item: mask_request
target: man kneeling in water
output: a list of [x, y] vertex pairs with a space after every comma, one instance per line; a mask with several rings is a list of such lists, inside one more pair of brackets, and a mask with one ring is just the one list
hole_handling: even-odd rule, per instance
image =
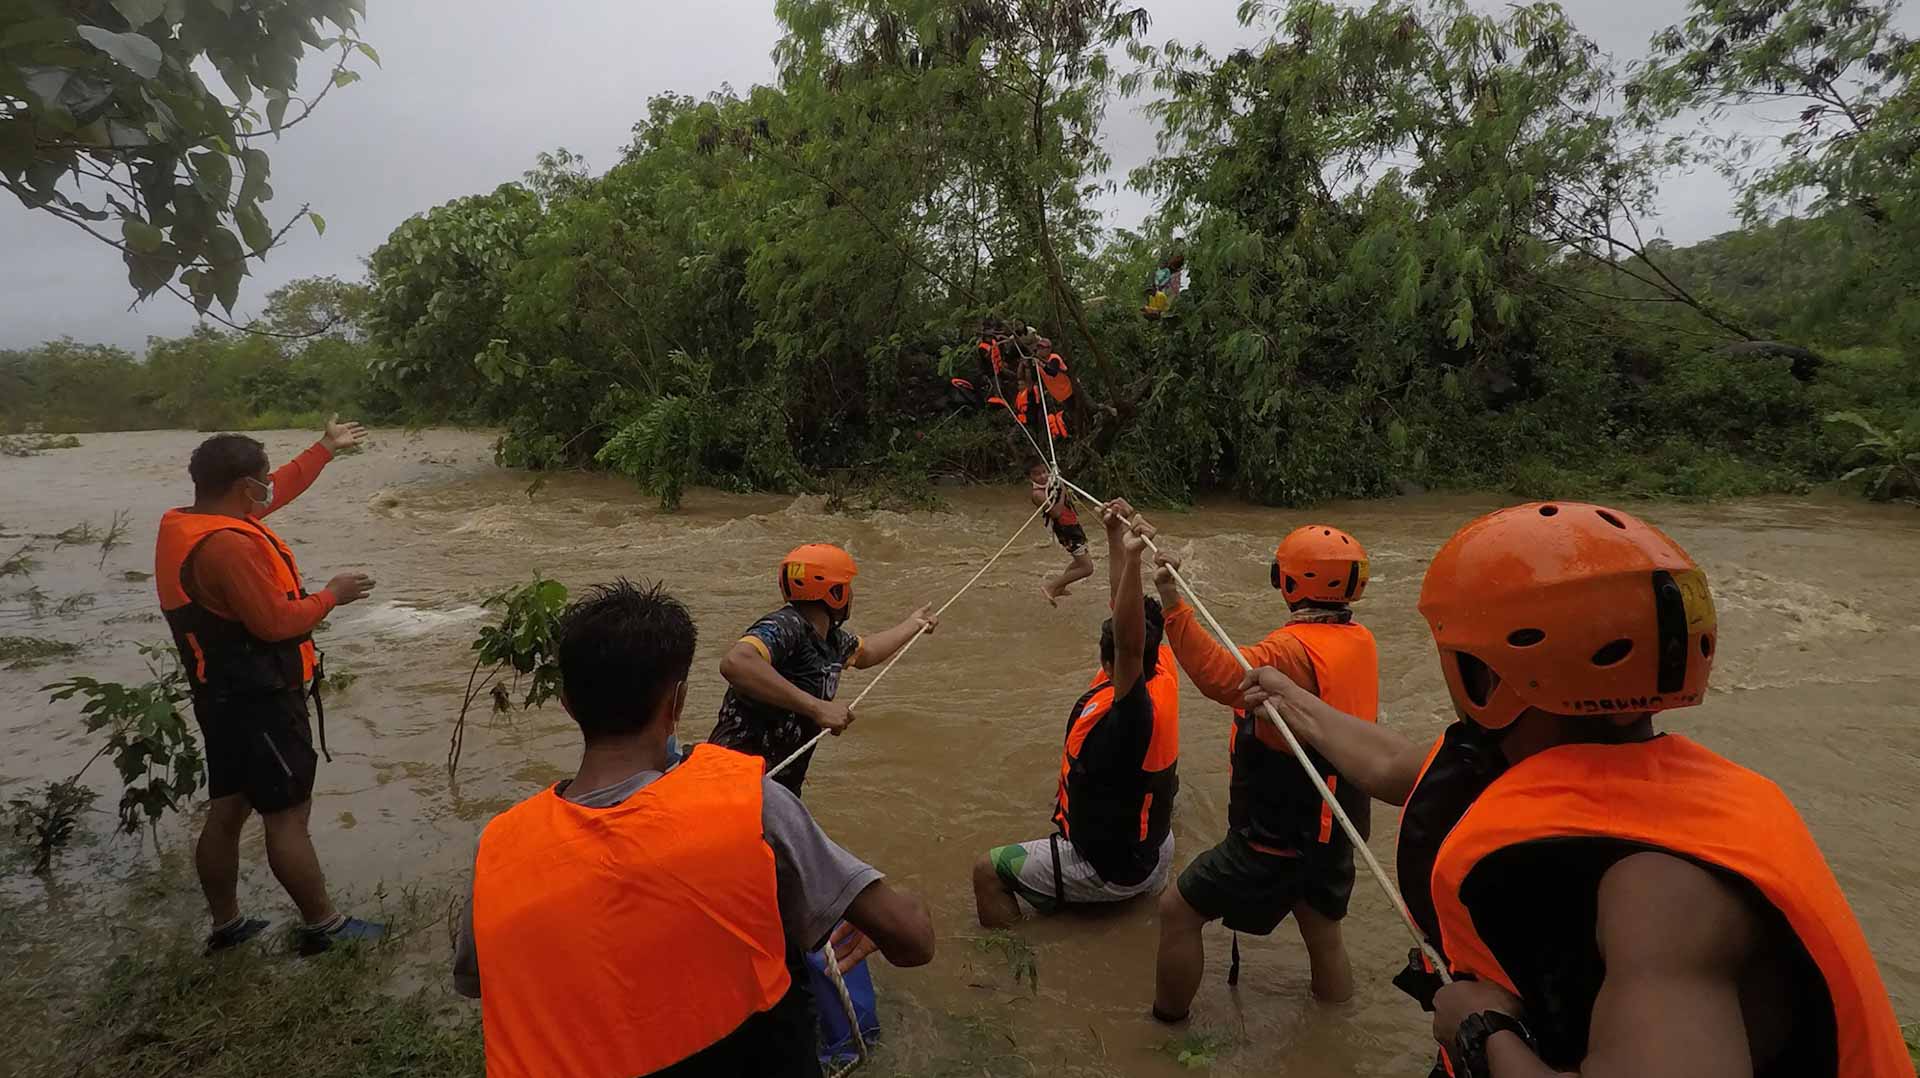
[[1122, 500], [1103, 507], [1110, 548], [1110, 591], [1113, 615], [1103, 626], [1100, 641], [1101, 668], [1069, 714], [1053, 816], [1055, 832], [1046, 838], [995, 848], [974, 865], [973, 879], [978, 919], [985, 928], [1014, 925], [1024, 913], [1053, 913], [1066, 904], [1117, 902], [1160, 890], [1169, 876], [1174, 846], [1169, 823], [1178, 783], [1178, 689], [1176, 664], [1163, 646], [1159, 604], [1143, 597], [1140, 576], [1141, 540], [1126, 531], [1133, 512]]

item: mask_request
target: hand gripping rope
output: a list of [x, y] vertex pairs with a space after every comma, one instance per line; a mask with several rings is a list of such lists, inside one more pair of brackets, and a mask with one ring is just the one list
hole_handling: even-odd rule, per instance
[[[1303, 747], [1269, 700], [1263, 701], [1259, 712], [1282, 736], [1356, 851], [1360, 854], [1377, 884], [1401, 918], [1422, 954], [1444, 984], [1453, 983], [1444, 962], [1428, 942], [1395, 886], [1388, 878], [1374, 854], [1307, 756]], [[1253, 669], [1238, 646], [1213, 615], [1193, 587], [1177, 569], [1167, 565], [1173, 579], [1212, 632], [1231, 653], [1245, 672]], [[1104, 505], [1108, 503], [1061, 476], [1058, 482], [1096, 504]], [[1143, 537], [1147, 546], [1157, 555], [1161, 552], [1151, 537]]]
[[[820, 952], [824, 971], [834, 987], [844, 1009], [856, 1048], [856, 1058], [833, 1071], [830, 1078], [842, 1078], [865, 1063], [869, 1057], [869, 1049], [860, 1026], [860, 1020], [839, 968], [838, 959], [830, 942]], [[935, 613], [936, 618], [943, 614], [982, 578], [1046, 509], [1044, 504], [1035, 510], [998, 551], [952, 596]], [[923, 626], [880, 670], [848, 707], [850, 711], [857, 707], [927, 631]], [[813, 749], [829, 731], [822, 730], [804, 745], [766, 773], [767, 778], [775, 776]]]
[[[1350, 843], [1361, 856], [1382, 892], [1399, 915], [1419, 950], [1444, 984], [1453, 983], [1445, 963], [1427, 940], [1394, 884], [1389, 879], [1368, 845], [1309, 759], [1300, 743], [1270, 701], [1263, 701], [1259, 712], [1282, 736], [1325, 804], [1337, 820]], [[1253, 669], [1238, 646], [1209, 610], [1197, 592], [1177, 569], [1169, 564], [1168, 569], [1176, 583], [1204, 620], [1211, 631], [1230, 652], [1245, 672]], [[1048, 455], [1052, 483], [1065, 486], [1097, 506], [1108, 503], [1068, 480], [1058, 471], [1057, 456]], [[1054, 449], [1044, 392], [1035, 392], [1041, 408], [1042, 420], [1048, 431], [1049, 451]], [[1151, 538], [1142, 536], [1147, 546], [1157, 555], [1161, 551]], [[1036, 386], [1040, 385], [1040, 360], [1034, 358]]]

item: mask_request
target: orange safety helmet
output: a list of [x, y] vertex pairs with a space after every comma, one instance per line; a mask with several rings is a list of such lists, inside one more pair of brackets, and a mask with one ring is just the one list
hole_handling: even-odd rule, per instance
[[1428, 568], [1418, 605], [1434, 634], [1449, 691], [1460, 713], [1486, 729], [1507, 728], [1529, 708], [1565, 715], [1635, 714], [1699, 704], [1707, 691], [1718, 619], [1704, 574], [1680, 546], [1657, 529], [1621, 511], [1574, 502], [1549, 502], [1504, 509], [1469, 523], [1448, 541]]
[[1281, 591], [1289, 603], [1308, 601], [1348, 604], [1361, 598], [1369, 578], [1369, 562], [1364, 548], [1351, 536], [1341, 530], [1322, 525], [1309, 525], [1288, 533], [1277, 549], [1269, 571], [1272, 586]]
[[795, 549], [783, 559], [779, 574], [780, 593], [789, 601], [821, 601], [831, 610], [842, 611], [846, 609], [851, 599], [851, 586], [858, 570], [853, 558], [841, 548], [827, 544], [808, 544]]

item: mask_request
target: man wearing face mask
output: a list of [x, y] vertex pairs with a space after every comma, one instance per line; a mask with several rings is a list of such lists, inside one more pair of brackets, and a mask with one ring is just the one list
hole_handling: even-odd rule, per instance
[[335, 607], [359, 601], [372, 591], [376, 582], [364, 573], [340, 573], [317, 593], [308, 594], [291, 549], [260, 519], [290, 503], [308, 488], [335, 454], [358, 444], [365, 429], [335, 416], [317, 443], [273, 473], [262, 443], [240, 434], [220, 434], [206, 440], [193, 452], [188, 470], [196, 488], [192, 506], [168, 510], [159, 526], [155, 574], [160, 600], [188, 679], [205, 751], [210, 802], [194, 863], [212, 917], [208, 954], [239, 945], [269, 927], [268, 921], [242, 916], [237, 897], [241, 829], [255, 811], [263, 818], [269, 866], [302, 915], [295, 940], [301, 955], [321, 954], [334, 943], [378, 938], [384, 927], [344, 915], [332, 904], [308, 829], [317, 761], [307, 708], [308, 686], [316, 681], [317, 654], [310, 633]]

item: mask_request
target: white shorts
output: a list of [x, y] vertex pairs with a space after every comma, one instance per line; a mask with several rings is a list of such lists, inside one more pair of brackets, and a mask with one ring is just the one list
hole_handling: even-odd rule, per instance
[[1062, 901], [1068, 904], [1119, 902], [1163, 889], [1169, 879], [1174, 853], [1174, 841], [1170, 832], [1159, 848], [1156, 866], [1148, 877], [1135, 885], [1116, 885], [1104, 880], [1067, 840], [1057, 835], [992, 849], [988, 855], [1001, 881], [1012, 891], [1024, 916], [1057, 912]]

